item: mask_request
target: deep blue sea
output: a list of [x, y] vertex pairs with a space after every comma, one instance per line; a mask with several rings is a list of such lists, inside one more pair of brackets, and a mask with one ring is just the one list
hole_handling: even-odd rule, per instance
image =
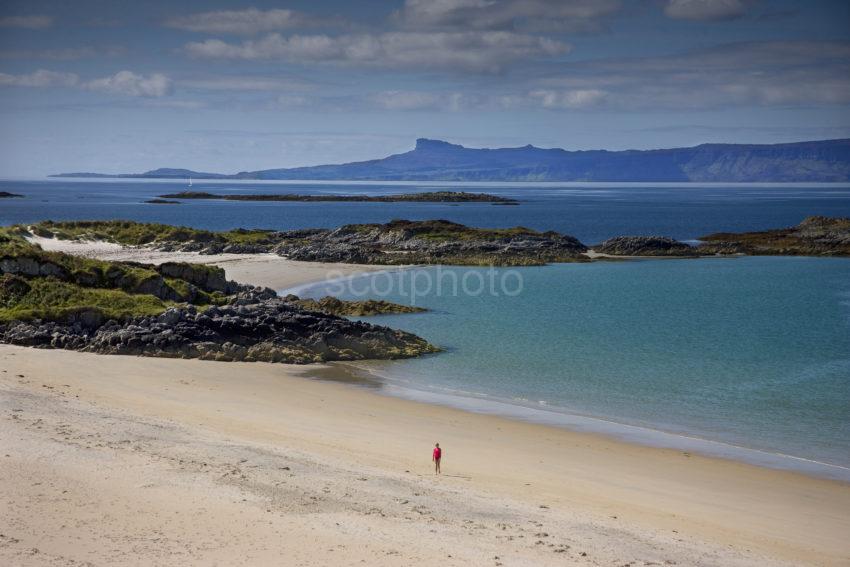
[[687, 240], [710, 232], [766, 229], [794, 225], [808, 215], [850, 216], [850, 185], [839, 186], [830, 184], [790, 186], [752, 185], [725, 186], [685, 184], [567, 184], [405, 183], [383, 184], [355, 183], [241, 182], [195, 181], [191, 190], [218, 193], [295, 193], [368, 194], [442, 190], [461, 190], [493, 193], [521, 199], [521, 206], [496, 206], [488, 204], [396, 203], [279, 203], [198, 201], [175, 205], [145, 204], [146, 200], [162, 194], [187, 190], [186, 181], [124, 180], [85, 181], [60, 179], [43, 181], [0, 181], [0, 190], [26, 195], [25, 199], [0, 200], [0, 224], [45, 220], [124, 219], [189, 225], [206, 229], [335, 227], [346, 223], [383, 222], [400, 218], [419, 220], [441, 218], [476, 226], [503, 227], [519, 225], [541, 230], [553, 230], [568, 233], [590, 244], [618, 234], [659, 234]]
[[[616, 435], [630, 439], [710, 453], [850, 480], [850, 259], [808, 258], [736, 258], [728, 259], [662, 260], [557, 265], [522, 269], [418, 268], [365, 276], [343, 285], [335, 282], [303, 288], [301, 294], [380, 297], [429, 307], [429, 313], [380, 317], [372, 321], [416, 332], [445, 349], [445, 353], [414, 360], [365, 364], [386, 392], [455, 406]], [[385, 193], [447, 189], [491, 192], [520, 199], [520, 206], [374, 203], [269, 203], [190, 201], [180, 205], [151, 205], [142, 202], [159, 194], [187, 189], [184, 181], [0, 181], [0, 190], [24, 194], [25, 198], [0, 200], [0, 224], [42, 220], [127, 218], [213, 229], [331, 227], [354, 222], [383, 222], [395, 218], [442, 218], [477, 226], [522, 226], [571, 234], [590, 244], [621, 234], [659, 234], [687, 240], [715, 231], [756, 230], [794, 225], [808, 215], [850, 216], [850, 185], [459, 184], [455, 183], [356, 184], [195, 182], [192, 189], [214, 192]]]

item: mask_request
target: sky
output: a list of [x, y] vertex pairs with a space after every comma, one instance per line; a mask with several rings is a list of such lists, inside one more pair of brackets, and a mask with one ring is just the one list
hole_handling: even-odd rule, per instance
[[570, 149], [641, 149], [686, 146], [709, 142], [768, 143], [850, 137], [850, 2], [843, 0], [368, 0], [254, 1], [0, 0], [0, 177], [38, 177], [68, 171], [139, 172], [163, 166], [224, 173], [372, 159], [413, 149], [416, 137], [436, 138], [474, 147], [540, 146]]

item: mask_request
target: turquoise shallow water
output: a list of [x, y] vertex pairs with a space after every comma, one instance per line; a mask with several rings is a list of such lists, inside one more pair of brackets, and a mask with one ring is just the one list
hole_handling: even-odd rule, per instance
[[[732, 259], [663, 260], [557, 265], [513, 271], [496, 270], [492, 295], [487, 269], [442, 268], [442, 291], [436, 292], [437, 267], [359, 277], [343, 288], [338, 282], [302, 289], [302, 295], [319, 296], [328, 292], [345, 297], [377, 297], [431, 308], [427, 314], [382, 316], [371, 321], [412, 331], [447, 349], [444, 353], [419, 359], [365, 365], [398, 391], [419, 392], [418, 397], [446, 401], [472, 409], [523, 416], [519, 408], [598, 418], [610, 429], [612, 422], [850, 467], [850, 260], [814, 258], [740, 258]], [[430, 293], [410, 298], [412, 277], [424, 293], [427, 275], [432, 277]], [[475, 291], [482, 276], [485, 290], [476, 296], [462, 293], [465, 274], [468, 290]], [[454, 294], [450, 273], [459, 278], [458, 293]], [[850, 478], [846, 471], [835, 469], [829, 475]], [[584, 428], [594, 429], [591, 419]]]

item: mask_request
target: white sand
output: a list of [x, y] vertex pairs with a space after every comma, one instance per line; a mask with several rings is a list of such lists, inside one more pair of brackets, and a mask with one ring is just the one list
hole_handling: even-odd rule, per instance
[[[635, 446], [593, 436], [381, 396], [364, 389], [300, 377], [306, 368], [281, 365], [136, 358], [0, 346], [0, 530], [0, 563], [14, 565], [73, 564], [129, 564], [437, 565], [715, 565], [847, 564], [850, 554], [850, 489], [846, 484], [660, 449]], [[435, 440], [444, 446], [444, 476], [435, 479], [428, 456]]]
[[222, 254], [204, 255], [194, 252], [163, 252], [141, 247], [126, 247], [118, 244], [100, 241], [81, 242], [39, 237], [32, 237], [28, 239], [46, 250], [56, 251], [98, 259], [116, 261], [131, 261], [155, 264], [170, 261], [210, 264], [222, 267], [225, 271], [227, 278], [243, 283], [266, 286], [278, 290], [283, 290], [309, 283], [347, 276], [352, 276], [378, 270], [384, 268], [357, 264], [310, 262], [288, 260], [275, 254]]

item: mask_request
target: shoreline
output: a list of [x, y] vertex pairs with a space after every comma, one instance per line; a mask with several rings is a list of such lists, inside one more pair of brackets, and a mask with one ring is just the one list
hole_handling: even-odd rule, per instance
[[[623, 442], [648, 447], [696, 452], [702, 455], [766, 468], [800, 473], [823, 479], [850, 482], [850, 468], [844, 466], [779, 452], [760, 449], [685, 433], [620, 422], [609, 418], [582, 414], [558, 407], [539, 407], [485, 394], [450, 392], [407, 385], [366, 367], [371, 361], [329, 363], [323, 371], [326, 375], [342, 372], [349, 376], [348, 385], [368, 384], [374, 394], [400, 399], [416, 401], [469, 412], [490, 415], [523, 422], [555, 427], [578, 433], [601, 435]], [[298, 295], [312, 288], [363, 276], [386, 272], [392, 273], [422, 267], [417, 265], [396, 266], [295, 261], [272, 254], [202, 254], [195, 252], [165, 252], [142, 247], [136, 248], [103, 241], [75, 241], [33, 236], [28, 240], [49, 250], [113, 261], [133, 261], [156, 264], [168, 261], [179, 261], [215, 265], [225, 269], [226, 277], [243, 283], [270, 287], [280, 295], [293, 294]], [[694, 259], [699, 257], [658, 256], [627, 256], [613, 258], [624, 261]], [[738, 255], [725, 257], [707, 256], [703, 258], [736, 259]], [[364, 378], [364, 373], [374, 378]]]
[[599, 435], [621, 442], [643, 446], [697, 453], [706, 457], [726, 460], [771, 469], [798, 473], [817, 478], [850, 483], [850, 467], [809, 458], [722, 441], [687, 433], [654, 428], [648, 425], [629, 424], [612, 418], [584, 414], [557, 406], [535, 404], [473, 392], [466, 393], [404, 384], [365, 366], [373, 361], [347, 361], [329, 363], [330, 366], [349, 376], [347, 380], [338, 380], [330, 376], [323, 379], [348, 383], [354, 386], [365, 387], [380, 395], [406, 400], [437, 405], [462, 411], [562, 429], [581, 434]]
[[[608, 437], [394, 398], [308, 375], [329, 367], [107, 356], [2, 345], [0, 349], [0, 414], [5, 421], [0, 436], [6, 455], [0, 463], [6, 481], [0, 492], [10, 515], [0, 521], [0, 532], [24, 544], [0, 545], [0, 554], [25, 565], [27, 545], [69, 561], [93, 557], [77, 553], [82, 540], [97, 549], [122, 549], [128, 554], [120, 563], [140, 562], [137, 549], [158, 546], [157, 539], [178, 540], [192, 550], [188, 556], [159, 562], [205, 563], [211, 530], [234, 528], [217, 513], [251, 517], [257, 530], [233, 540], [233, 553], [248, 546], [270, 552], [283, 548], [302, 557], [305, 564], [334, 564], [334, 541], [371, 564], [485, 564], [498, 554], [508, 565], [591, 564], [656, 563], [722, 565], [843, 564], [850, 556], [845, 536], [850, 526], [850, 486], [845, 483], [698, 455], [622, 442]], [[435, 440], [445, 448], [444, 477], [435, 478], [427, 455]], [[140, 525], [147, 521], [161, 527], [150, 534]], [[290, 530], [267, 535], [264, 525]], [[113, 519], [107, 527], [101, 522], [104, 512]], [[150, 495], [169, 499], [167, 506]], [[93, 514], [89, 524], [79, 517]], [[329, 544], [315, 547], [316, 538]]]
[[83, 242], [31, 236], [28, 240], [48, 251], [53, 251], [110, 261], [131, 261], [153, 264], [168, 262], [185, 262], [215, 265], [224, 269], [227, 279], [241, 283], [268, 287], [277, 291], [293, 289], [320, 283], [331, 277], [346, 277], [367, 274], [387, 267], [359, 264], [313, 262], [290, 260], [272, 253], [260, 254], [201, 254], [197, 252], [164, 252], [141, 247], [135, 248], [102, 241]]
[[[387, 395], [372, 388], [351, 388], [359, 379], [350, 364], [304, 366], [116, 356], [0, 345], [0, 419], [6, 420], [0, 436], [6, 457], [0, 458], [0, 471], [9, 481], [0, 486], [0, 501], [12, 514], [0, 520], [0, 556], [20, 565], [109, 559], [110, 563], [206, 564], [215, 559], [237, 565], [278, 561], [283, 550], [304, 565], [336, 564], [344, 552], [346, 560], [374, 565], [458, 565], [503, 563], [510, 565], [700, 564], [705, 565], [841, 565], [850, 560], [850, 483], [674, 449], [649, 446], [597, 432], [580, 431]], [[230, 278], [271, 287], [312, 285], [332, 268], [355, 276], [386, 266], [314, 265], [266, 255], [232, 258], [184, 254], [187, 260], [221, 264]], [[91, 249], [86, 252], [149, 262], [175, 260], [175, 254], [136, 249]], [[444, 476], [435, 478], [427, 455], [436, 440], [445, 448]], [[81, 253], [88, 244], [60, 242], [66, 252]]]

